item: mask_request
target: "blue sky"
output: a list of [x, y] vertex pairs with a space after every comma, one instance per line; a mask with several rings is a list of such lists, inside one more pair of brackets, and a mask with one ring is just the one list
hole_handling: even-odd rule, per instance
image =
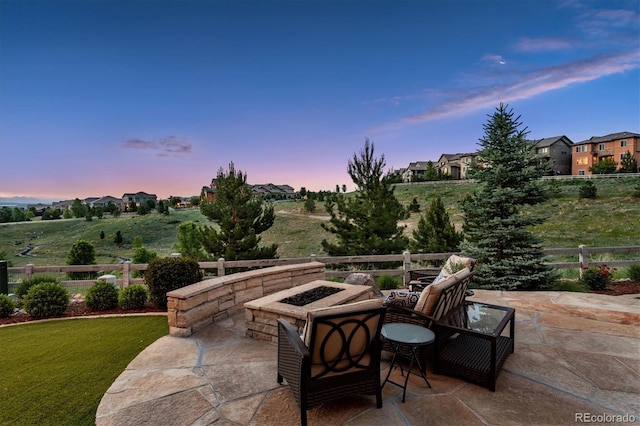
[[572, 1], [496, 0], [352, 1], [123, 1], [0, 1], [0, 196], [33, 196], [56, 199], [111, 195], [143, 191], [162, 197], [195, 195], [231, 162], [247, 174], [249, 183], [276, 183], [316, 190], [333, 190], [336, 184], [354, 187], [346, 171], [348, 160], [363, 148], [365, 137], [374, 142], [377, 156], [384, 154], [388, 169], [406, 167], [411, 161], [436, 160], [443, 153], [476, 152], [484, 123], [500, 102], [508, 103], [529, 129], [531, 139], [565, 135], [575, 142], [620, 131], [640, 132], [640, 1]]

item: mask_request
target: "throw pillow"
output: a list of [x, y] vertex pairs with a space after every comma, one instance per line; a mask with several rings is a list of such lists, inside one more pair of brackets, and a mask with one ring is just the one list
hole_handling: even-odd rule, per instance
[[416, 304], [420, 296], [420, 292], [402, 291], [397, 291], [393, 290], [384, 300], [383, 305], [386, 306], [397, 306], [407, 308], [413, 308]]

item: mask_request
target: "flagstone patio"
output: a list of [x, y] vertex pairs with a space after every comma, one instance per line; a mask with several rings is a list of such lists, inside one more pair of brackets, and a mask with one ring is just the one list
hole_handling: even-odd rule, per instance
[[[515, 353], [509, 356], [498, 378], [495, 392], [459, 379], [435, 374], [429, 369], [430, 390], [420, 376], [411, 376], [405, 404], [401, 402], [402, 390], [394, 386], [383, 388], [383, 409], [376, 409], [374, 397], [352, 397], [329, 403], [308, 412], [309, 425], [513, 425], [520, 424], [561, 425], [587, 423], [596, 424], [623, 424], [629, 420], [640, 421], [640, 295], [616, 296], [559, 292], [508, 292], [476, 290], [473, 300], [514, 307], [516, 311], [516, 336]], [[146, 348], [127, 368], [104, 395], [96, 414], [96, 425], [298, 425], [300, 420], [297, 406], [288, 388], [276, 382], [277, 345], [245, 337], [245, 315], [240, 314], [209, 326], [187, 338], [165, 336]], [[386, 373], [390, 357], [384, 356], [382, 378]]]

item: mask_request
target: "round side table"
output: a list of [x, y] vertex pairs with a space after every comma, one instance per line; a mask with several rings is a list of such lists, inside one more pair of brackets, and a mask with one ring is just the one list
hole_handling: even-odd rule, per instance
[[[407, 383], [415, 362], [418, 367], [420, 374], [430, 388], [432, 388], [426, 377], [426, 368], [421, 365], [418, 355], [418, 351], [421, 347], [429, 345], [435, 341], [435, 334], [429, 329], [414, 324], [402, 323], [389, 323], [382, 326], [381, 335], [390, 342], [394, 350], [392, 361], [382, 387], [388, 382], [397, 386], [403, 389], [403, 393], [402, 402], [405, 402]], [[398, 361], [399, 345], [406, 345], [411, 347], [411, 354], [409, 366], [403, 385], [388, 379], [392, 371], [397, 362], [400, 366], [402, 375], [404, 372], [402, 366]]]

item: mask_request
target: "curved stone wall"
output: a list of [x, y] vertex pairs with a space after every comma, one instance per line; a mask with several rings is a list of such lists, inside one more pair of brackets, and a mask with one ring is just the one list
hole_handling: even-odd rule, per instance
[[170, 335], [180, 337], [186, 337], [211, 324], [218, 318], [225, 318], [244, 309], [243, 304], [248, 301], [256, 299], [284, 289], [287, 289], [316, 280], [326, 280], [325, 264], [320, 262], [308, 262], [299, 264], [271, 267], [209, 279], [167, 293], [168, 301], [168, 319]]

